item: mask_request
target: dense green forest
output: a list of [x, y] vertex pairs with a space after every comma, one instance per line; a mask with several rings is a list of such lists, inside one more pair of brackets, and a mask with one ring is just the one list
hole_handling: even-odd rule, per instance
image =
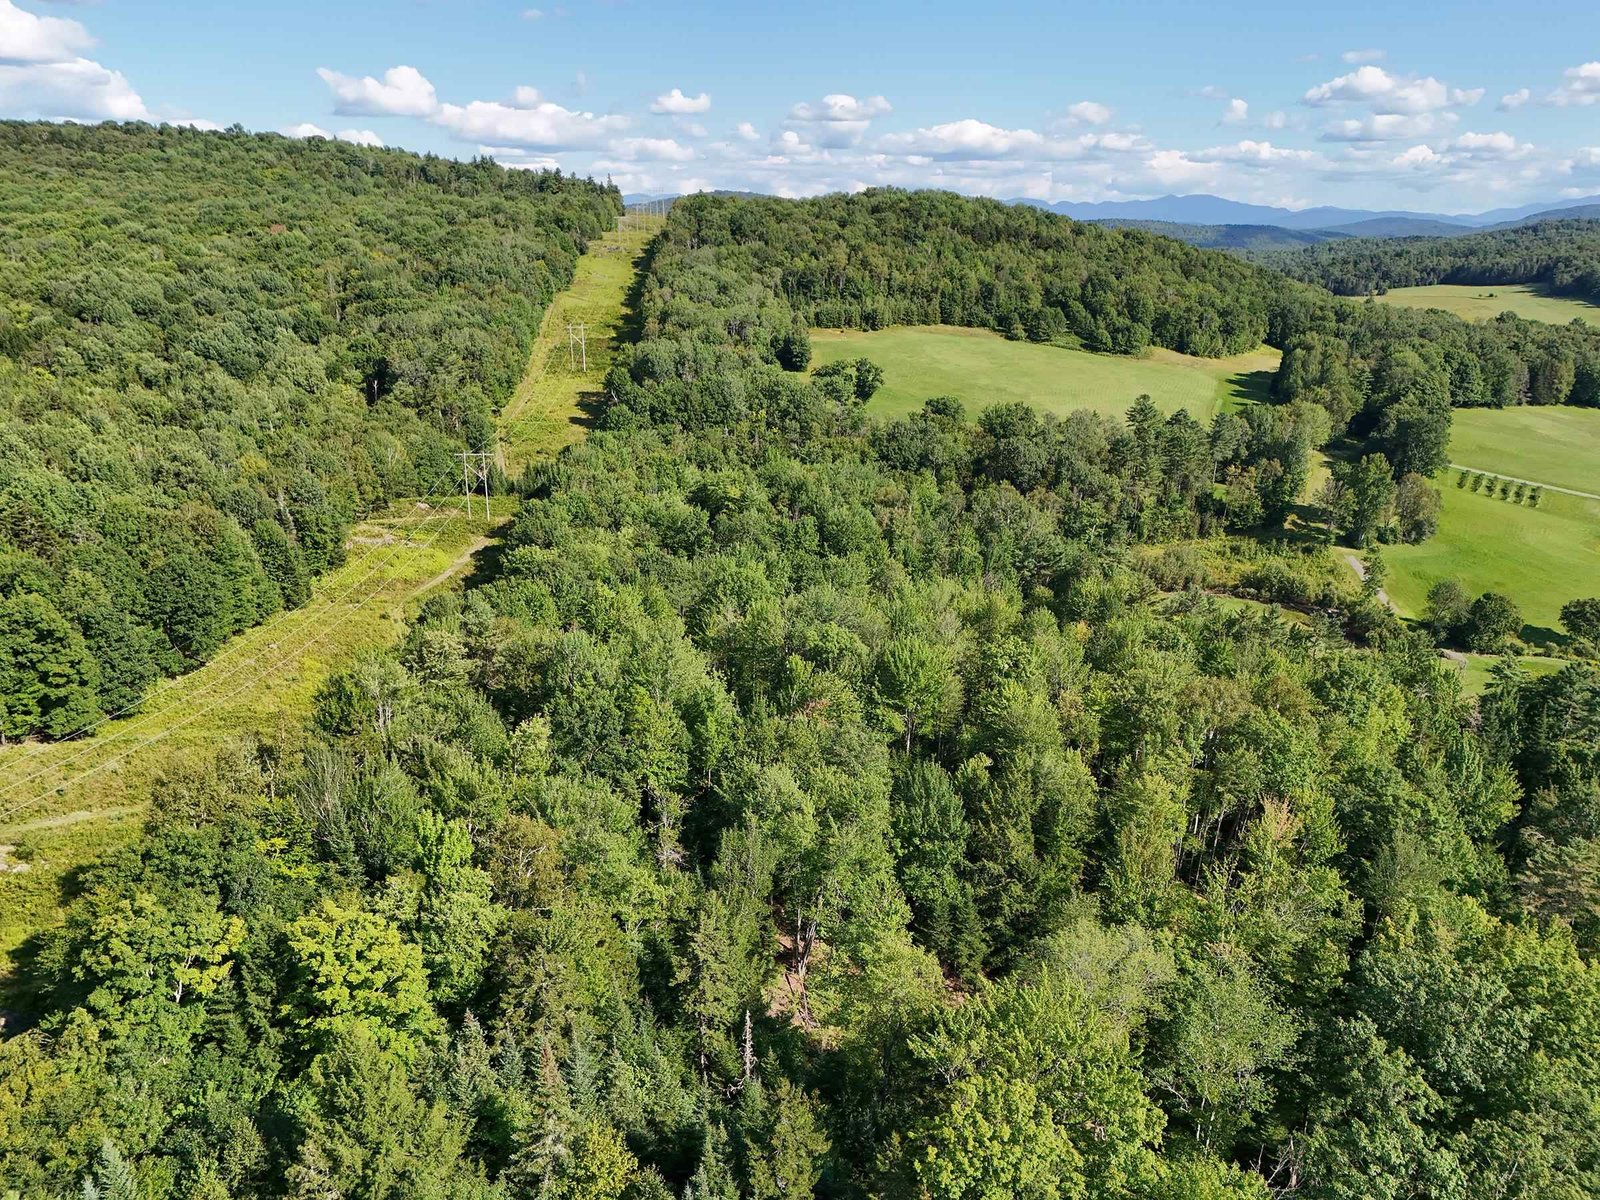
[[[1600, 755], [1600, 672], [1581, 664], [1536, 682], [1509, 665], [1476, 703], [1430, 646], [1375, 603], [1320, 582], [1317, 552], [1221, 537], [1235, 517], [1210, 481], [1229, 466], [1283, 472], [1331, 429], [1330, 408], [1302, 397], [1206, 428], [1137, 403], [1122, 422], [998, 407], [972, 418], [947, 399], [890, 426], [862, 420], [877, 374], [863, 363], [805, 376], [807, 322], [910, 304], [974, 296], [973, 320], [1009, 311], [1028, 281], [982, 266], [981, 238], [999, 238], [993, 262], [1031, 262], [1010, 234], [971, 220], [972, 289], [926, 273], [914, 225], [884, 254], [883, 277], [923, 283], [858, 297], [866, 239], [829, 274], [810, 274], [821, 214], [922, 203], [871, 198], [792, 204], [695, 200], [677, 205], [640, 288], [637, 342], [612, 374], [608, 429], [533, 472], [492, 580], [429, 603], [399, 650], [353, 662], [324, 687], [304, 744], [244, 744], [165, 781], [143, 842], [88, 869], [65, 929], [40, 939], [26, 980], [38, 1021], [0, 1044], [0, 1178], [19, 1195], [175, 1198], [915, 1198], [1579, 1200], [1600, 1191]], [[1297, 591], [1312, 620], [1230, 609], [1195, 587], [1194, 538], [1207, 534], [1267, 593]], [[1268, 327], [1270, 277], [1246, 273], [1230, 305], [1244, 338]], [[1162, 329], [1202, 329], [1206, 273], [1246, 272], [1205, 258], [1192, 283], [1152, 262], [1151, 287], [1194, 287], [1193, 312]], [[1130, 265], [1162, 244], [1139, 234], [1098, 232]]]
[[397, 497], [435, 492], [462, 446], [482, 447], [492, 435], [492, 409], [515, 385], [544, 305], [569, 279], [584, 241], [614, 223], [621, 196], [586, 181], [321, 141], [136, 125], [91, 127], [0, 123], [0, 621], [0, 740], [69, 733], [137, 702], [151, 681], [206, 660], [230, 635], [306, 598], [312, 578], [340, 560], [351, 520]]
[[1600, 304], [1600, 219], [1546, 220], [1530, 225], [1445, 238], [1348, 239], [1270, 256], [1268, 261], [1291, 275], [1344, 295], [1367, 295], [1393, 288], [1437, 284], [1487, 285], [1537, 284], [1556, 294]]

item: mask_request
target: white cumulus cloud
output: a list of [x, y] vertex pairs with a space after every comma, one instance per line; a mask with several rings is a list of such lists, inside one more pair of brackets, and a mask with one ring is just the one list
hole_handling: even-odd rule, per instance
[[852, 95], [835, 93], [824, 96], [819, 103], [801, 102], [793, 106], [790, 113], [792, 119], [810, 122], [864, 122], [890, 113], [893, 108], [886, 98], [880, 95], [858, 99]]
[[1320, 136], [1323, 141], [1350, 142], [1374, 142], [1408, 140], [1433, 134], [1457, 120], [1454, 113], [1408, 115], [1404, 114], [1380, 113], [1361, 118], [1337, 121], [1326, 127]]
[[1600, 103], [1600, 61], [1592, 61], [1568, 69], [1564, 72], [1562, 84], [1547, 97], [1547, 102], [1559, 106], [1576, 105], [1585, 106]]
[[1531, 98], [1531, 89], [1524, 87], [1501, 97], [1497, 107], [1501, 111], [1512, 111], [1528, 103]]
[[1194, 152], [1191, 156], [1194, 160], [1202, 162], [1228, 162], [1257, 167], [1290, 162], [1311, 162], [1319, 156], [1310, 150], [1274, 146], [1270, 141], [1243, 140], [1232, 145], [1214, 147]]
[[431, 119], [463, 140], [547, 150], [594, 148], [604, 145], [609, 138], [626, 130], [630, 123], [626, 117], [570, 110], [552, 102], [534, 99], [530, 88], [519, 93], [517, 104], [488, 101], [472, 101], [465, 105], [441, 104]]
[[1100, 125], [1108, 123], [1114, 113], [1110, 107], [1094, 101], [1084, 100], [1070, 105], [1067, 110], [1067, 117], [1071, 122], [1088, 125]]
[[695, 156], [694, 150], [670, 138], [628, 137], [612, 140], [608, 146], [609, 153], [627, 161], [645, 160], [682, 162], [692, 160]]
[[1468, 131], [1453, 138], [1446, 144], [1449, 150], [1470, 157], [1488, 159], [1505, 160], [1528, 157], [1534, 153], [1535, 147], [1530, 143], [1520, 142], [1511, 134], [1503, 131], [1491, 132], [1472, 132]]
[[1396, 76], [1378, 66], [1366, 65], [1354, 71], [1311, 88], [1303, 95], [1302, 102], [1313, 107], [1349, 102], [1370, 104], [1375, 113], [1416, 115], [1475, 103], [1482, 98], [1483, 89], [1462, 89], [1450, 87], [1434, 77], [1412, 78]]
[[23, 65], [0, 65], [0, 113], [23, 118], [86, 120], [147, 120], [154, 119], [138, 93], [121, 73], [84, 57], [64, 61]]
[[696, 96], [686, 96], [681, 89], [675, 87], [669, 92], [657, 97], [650, 107], [653, 113], [678, 115], [706, 113], [711, 107], [711, 100], [709, 94], [703, 91]]
[[1340, 56], [1344, 62], [1350, 64], [1360, 64], [1377, 62], [1383, 60], [1386, 56], [1385, 50], [1377, 49], [1365, 49], [1347, 50]]
[[798, 156], [808, 156], [814, 153], [814, 148], [803, 139], [800, 134], [793, 130], [783, 130], [774, 134], [771, 143], [771, 147], [774, 154], [783, 158]]
[[124, 75], [80, 54], [95, 42], [83, 25], [73, 20], [40, 16], [17, 7], [9, 0], [0, 0], [0, 116], [62, 120], [150, 120], [154, 117]]
[[317, 73], [333, 92], [336, 114], [349, 115], [430, 116], [440, 107], [434, 87], [415, 67], [400, 64], [385, 71], [382, 80], [369, 76], [357, 78], [325, 68], [318, 68]]
[[1249, 106], [1245, 100], [1238, 98], [1233, 98], [1228, 103], [1220, 119], [1221, 124], [1239, 124], [1248, 120], [1249, 112]]
[[18, 8], [9, 0], [0, 0], [0, 62], [12, 65], [54, 63], [75, 59], [94, 44], [94, 40], [82, 24], [74, 20], [42, 16]]
[[1406, 169], [1416, 169], [1433, 167], [1444, 164], [1444, 157], [1425, 144], [1417, 144], [1394, 156], [1391, 161], [1394, 166]]

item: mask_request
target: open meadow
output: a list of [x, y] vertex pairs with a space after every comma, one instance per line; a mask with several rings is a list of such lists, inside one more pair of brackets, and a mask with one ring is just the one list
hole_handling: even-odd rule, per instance
[[1534, 285], [1451, 285], [1441, 284], [1393, 289], [1375, 298], [1383, 302], [1416, 309], [1438, 308], [1469, 320], [1491, 320], [1507, 310], [1526, 319], [1564, 325], [1576, 318], [1600, 325], [1600, 308], [1581, 300], [1550, 295]]
[[[1402, 615], [1421, 616], [1429, 587], [1441, 578], [1456, 578], [1473, 594], [1491, 589], [1509, 596], [1522, 608], [1531, 639], [1543, 641], [1559, 630], [1559, 608], [1572, 598], [1600, 595], [1600, 498], [1548, 490], [1555, 487], [1600, 494], [1600, 411], [1563, 407], [1523, 407], [1504, 410], [1466, 409], [1456, 411], [1449, 459], [1457, 465], [1436, 479], [1443, 501], [1438, 534], [1420, 545], [1387, 547], [1384, 554], [1390, 569], [1387, 590]], [[1461, 467], [1547, 484], [1537, 508], [1459, 485]]]
[[[1524, 406], [1505, 409], [1459, 409], [1454, 412], [1449, 454], [1452, 465], [1584, 492], [1600, 494], [1600, 410], [1563, 406]], [[1441, 477], [1441, 482], [1453, 487], [1456, 479]]]
[[1529, 637], [1540, 641], [1559, 631], [1559, 609], [1574, 597], [1600, 595], [1600, 501], [1546, 491], [1538, 508], [1455, 487], [1454, 472], [1440, 478], [1442, 507], [1438, 532], [1422, 544], [1385, 546], [1383, 553], [1389, 572], [1386, 588], [1401, 615], [1416, 617], [1424, 613], [1428, 588], [1440, 579], [1455, 578], [1473, 595], [1490, 590], [1509, 596], [1522, 609]]
[[1113, 416], [1125, 411], [1140, 394], [1147, 394], [1166, 413], [1185, 408], [1203, 424], [1216, 412], [1263, 400], [1280, 355], [1270, 348], [1221, 359], [1202, 359], [1157, 348], [1138, 358], [1099, 354], [1067, 347], [1010, 341], [991, 331], [929, 325], [874, 331], [815, 330], [812, 334], [813, 366], [866, 356], [883, 368], [886, 379], [867, 409], [875, 417], [896, 418], [917, 410], [929, 398], [946, 394], [961, 399], [972, 416], [993, 404], [1022, 401], [1059, 416], [1082, 407]]

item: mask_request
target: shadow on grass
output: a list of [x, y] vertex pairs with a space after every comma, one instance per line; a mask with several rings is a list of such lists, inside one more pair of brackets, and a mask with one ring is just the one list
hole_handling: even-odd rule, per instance
[[1565, 634], [1549, 627], [1525, 624], [1518, 635], [1522, 641], [1545, 650], [1564, 650], [1569, 646], [1570, 640]]
[[462, 578], [462, 589], [468, 591], [491, 582], [500, 576], [506, 550], [502, 533], [493, 534], [493, 539], [484, 547], [471, 556], [471, 568]]
[[642, 302], [646, 277], [652, 267], [661, 239], [659, 235], [649, 241], [633, 262], [634, 276], [625, 295], [623, 317], [620, 328], [621, 339], [628, 343], [636, 343], [642, 339], [643, 332]]
[[[57, 968], [48, 955], [54, 940], [50, 929], [30, 933], [11, 954], [14, 971], [0, 982], [0, 1018], [4, 1024], [4, 1035], [9, 1037], [33, 1027], [49, 1006]], [[90, 864], [78, 864], [61, 874], [56, 881], [56, 906], [64, 908], [84, 893]]]
[[1241, 372], [1227, 377], [1224, 382], [1235, 393], [1235, 403], [1239, 408], [1271, 403], [1272, 384], [1276, 373], [1270, 370], [1259, 371]]

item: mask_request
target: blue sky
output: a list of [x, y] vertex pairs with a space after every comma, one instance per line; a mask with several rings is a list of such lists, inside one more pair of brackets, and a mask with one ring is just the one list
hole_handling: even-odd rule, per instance
[[1600, 3], [1513, 4], [1078, 4], [983, 6], [949, 3], [672, 4], [606, 0], [342, 0], [230, 3], [225, 0], [0, 0], [0, 116], [166, 120], [340, 136], [463, 157], [485, 152], [510, 165], [548, 165], [613, 177], [628, 192], [734, 187], [795, 195], [873, 185], [936, 186], [1006, 197], [1091, 200], [1205, 191], [1254, 202], [1465, 211], [1600, 192]]

